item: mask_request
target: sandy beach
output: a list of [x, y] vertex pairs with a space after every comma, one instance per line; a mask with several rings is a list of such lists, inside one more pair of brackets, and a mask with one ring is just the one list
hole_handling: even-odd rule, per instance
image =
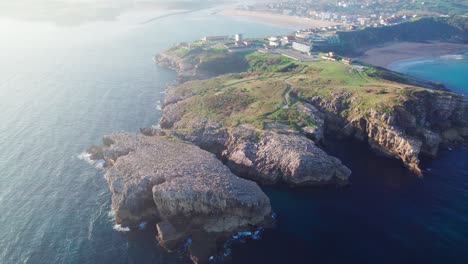
[[254, 20], [258, 22], [264, 23], [272, 25], [290, 28], [296, 29], [309, 28], [318, 28], [332, 26], [340, 24], [341, 23], [326, 21], [309, 19], [279, 14], [264, 12], [243, 10], [239, 9], [225, 9], [219, 12], [220, 15], [237, 17], [241, 17]]
[[468, 45], [464, 44], [444, 43], [440, 42], [434, 43], [421, 43], [404, 42], [400, 43], [396, 43], [368, 50], [364, 55], [354, 59], [378, 66], [388, 68], [393, 63], [404, 60], [422, 58], [439, 57], [439, 56], [463, 53], [468, 51]]

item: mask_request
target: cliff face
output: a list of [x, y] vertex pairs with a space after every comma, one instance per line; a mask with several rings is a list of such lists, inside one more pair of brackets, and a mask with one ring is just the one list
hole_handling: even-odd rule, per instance
[[227, 73], [234, 73], [246, 71], [248, 67], [248, 65], [243, 56], [235, 53], [230, 53], [226, 50], [214, 52], [200, 48], [188, 48], [180, 44], [172, 49], [188, 49], [187, 54], [176, 54], [176, 51], [170, 51], [159, 54], [155, 57], [155, 61], [162, 66], [177, 70], [179, 82], [184, 82], [192, 80], [196, 80], [205, 79]]
[[148, 136], [125, 133], [115, 133], [104, 138], [104, 144], [100, 149], [94, 148], [95, 153], [104, 158], [109, 169], [105, 175], [112, 193], [112, 204], [116, 217], [116, 222], [125, 226], [135, 227], [143, 221], [156, 222], [161, 245], [173, 251], [185, 240], [191, 236], [193, 244], [189, 249], [195, 263], [207, 263], [209, 255], [215, 253], [217, 239], [234, 234], [251, 226], [263, 223], [270, 214], [271, 208], [269, 199], [254, 182], [242, 179], [235, 175], [213, 155], [191, 144], [156, 136]]
[[197, 66], [196, 64], [175, 55], [170, 54], [166, 53], [162, 53], [155, 56], [155, 61], [162, 66], [175, 70], [178, 74], [178, 78], [180, 82], [188, 81], [189, 80], [198, 79], [196, 70]]
[[436, 93], [428, 90], [415, 92], [404, 104], [385, 111], [373, 109], [369, 109], [364, 113], [359, 109], [354, 109], [350, 107], [353, 97], [348, 94], [336, 94], [334, 98], [326, 100], [320, 97], [309, 98], [310, 103], [314, 105], [326, 114], [326, 128], [328, 133], [335, 133], [339, 135], [351, 137], [368, 142], [369, 146], [379, 153], [400, 159], [409, 169], [418, 175], [423, 175], [419, 166], [419, 155], [436, 156], [440, 145], [460, 144], [466, 140], [468, 127], [468, 105], [466, 100], [463, 96], [450, 93]]

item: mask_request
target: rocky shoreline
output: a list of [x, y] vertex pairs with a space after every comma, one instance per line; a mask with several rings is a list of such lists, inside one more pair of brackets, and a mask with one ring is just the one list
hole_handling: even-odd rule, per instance
[[115, 212], [116, 224], [136, 229], [141, 222], [156, 223], [160, 245], [170, 251], [175, 251], [185, 246], [194, 263], [207, 263], [210, 256], [217, 252], [217, 243], [236, 233], [267, 224], [272, 221], [270, 201], [256, 183], [237, 177], [212, 154], [193, 145], [173, 138], [162, 136], [150, 136], [121, 132], [104, 137], [103, 144], [89, 149], [93, 159], [104, 159], [107, 170], [105, 176], [112, 193], [112, 207]]

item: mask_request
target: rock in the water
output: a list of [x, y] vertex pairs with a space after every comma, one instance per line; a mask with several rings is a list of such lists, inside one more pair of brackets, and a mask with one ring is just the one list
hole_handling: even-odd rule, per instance
[[[212, 154], [193, 145], [174, 139], [155, 136], [148, 136], [125, 133], [115, 133], [106, 137], [107, 146], [103, 146], [102, 152], [107, 164], [112, 164], [105, 176], [112, 193], [112, 204], [116, 214], [116, 222], [124, 226], [136, 226], [143, 221], [157, 222], [159, 232], [158, 237], [162, 245], [172, 250], [181, 240], [194, 233], [200, 234], [193, 238], [193, 244], [203, 255], [213, 253], [203, 249], [203, 245], [197, 244], [205, 235], [216, 240], [217, 234], [224, 235], [237, 232], [250, 225], [259, 225], [270, 214], [271, 208], [269, 199], [254, 182], [243, 179], [236, 176]], [[193, 257], [203, 263], [204, 257]], [[203, 244], [210, 245], [205, 240]]]

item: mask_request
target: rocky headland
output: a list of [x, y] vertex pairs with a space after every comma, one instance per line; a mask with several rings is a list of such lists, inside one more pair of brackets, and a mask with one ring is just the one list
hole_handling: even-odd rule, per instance
[[137, 227], [141, 222], [156, 223], [159, 244], [170, 251], [186, 247], [194, 263], [207, 263], [209, 257], [219, 252], [219, 244], [233, 237], [253, 236], [255, 229], [270, 221], [271, 208], [269, 199], [258, 186], [284, 183], [292, 187], [326, 185], [346, 185], [352, 173], [339, 159], [328, 154], [324, 147], [330, 135], [362, 141], [376, 154], [400, 160], [414, 175], [423, 176], [419, 163], [422, 156], [435, 157], [441, 147], [463, 144], [468, 140], [468, 102], [463, 96], [447, 91], [443, 85], [410, 77], [366, 64], [346, 64], [336, 61], [299, 62], [277, 55], [257, 52], [231, 53], [226, 50], [204, 47], [202, 42], [192, 44], [182, 43], [155, 57], [155, 61], [178, 72], [178, 84], [167, 88], [160, 129], [144, 128], [140, 134], [117, 133], [104, 137], [103, 144], [89, 149], [93, 159], [103, 159], [107, 170], [105, 176], [112, 194], [112, 204], [116, 217], [116, 223], [129, 227]]
[[[468, 135], [468, 104], [464, 96], [449, 92], [442, 84], [421, 80], [369, 65], [347, 65], [337, 62], [324, 62], [306, 63], [287, 61], [272, 54], [253, 53], [246, 56], [244, 64], [249, 68], [245, 73], [227, 74], [215, 78], [187, 82], [169, 89], [165, 101], [160, 133], [170, 135], [192, 143], [215, 154], [236, 174], [263, 184], [271, 184], [282, 181], [292, 186], [346, 182], [351, 172], [342, 163], [322, 150], [323, 138], [329, 135], [351, 138], [366, 142], [372, 150], [378, 154], [401, 160], [406, 167], [417, 175], [422, 176], [422, 171], [419, 165], [421, 156], [436, 157], [440, 146], [451, 146], [464, 143]], [[258, 70], [254, 67], [262, 61], [266, 65], [273, 61], [288, 65], [289, 71], [266, 68]]]

